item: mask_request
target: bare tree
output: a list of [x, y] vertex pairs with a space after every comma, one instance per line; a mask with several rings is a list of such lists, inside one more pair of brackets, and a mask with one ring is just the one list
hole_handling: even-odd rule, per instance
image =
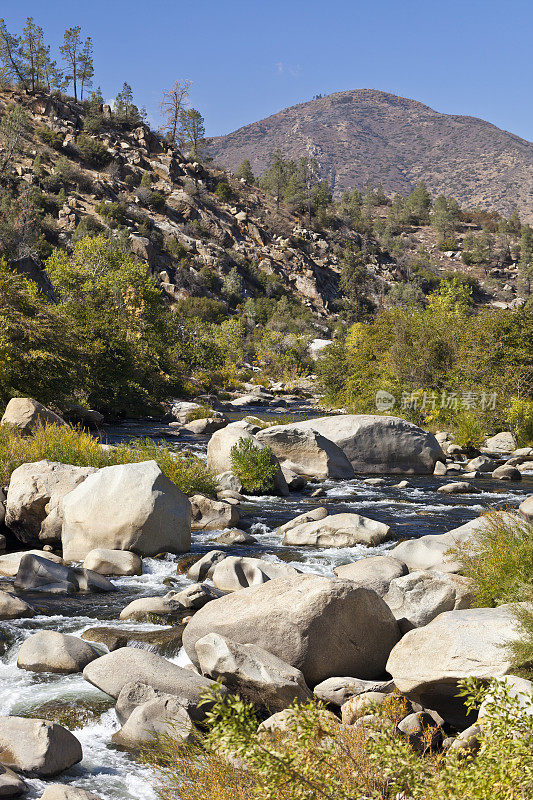
[[189, 90], [193, 82], [187, 79], [183, 81], [176, 81], [170, 89], [164, 90], [160, 105], [161, 111], [164, 116], [164, 124], [161, 129], [161, 133], [165, 133], [172, 144], [177, 144], [181, 127], [182, 115], [186, 109], [188, 104]]

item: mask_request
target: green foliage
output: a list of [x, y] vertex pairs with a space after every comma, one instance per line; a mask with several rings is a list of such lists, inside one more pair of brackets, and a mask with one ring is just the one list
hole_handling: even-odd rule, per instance
[[248, 184], [253, 185], [255, 182], [255, 177], [252, 170], [250, 162], [248, 159], [244, 159], [235, 174], [237, 178], [244, 179]]
[[199, 407], [191, 410], [186, 416], [186, 423], [191, 422], [200, 419], [213, 418], [215, 415], [212, 408], [207, 405], [200, 405]]
[[63, 134], [54, 131], [46, 125], [42, 125], [37, 130], [38, 136], [45, 144], [54, 149], [61, 150], [63, 143]]
[[430, 742], [435, 729], [425, 729], [427, 744], [422, 754], [418, 753], [398, 731], [397, 724], [407, 710], [401, 697], [394, 695], [382, 706], [373, 709], [373, 723], [356, 726], [342, 725], [318, 702], [286, 710], [286, 729], [282, 734], [257, 733], [258, 720], [252, 705], [233, 695], [222, 696], [217, 689], [206, 694], [208, 733], [191, 747], [184, 747], [171, 733], [156, 740], [144, 753], [145, 760], [156, 769], [161, 800], [266, 800], [391, 800], [402, 796], [419, 800], [528, 800], [533, 779], [531, 752], [533, 745], [533, 701], [525, 696], [513, 697], [504, 681], [492, 681], [488, 687], [468, 679], [461, 691], [467, 706], [474, 709], [485, 703], [479, 751], [469, 758], [456, 753], [445, 757], [432, 751]]
[[13, 104], [3, 115], [0, 120], [0, 178], [11, 168], [14, 158], [22, 153], [24, 138], [29, 129], [29, 119], [25, 110], [19, 104]]
[[115, 121], [120, 125], [127, 129], [132, 129], [139, 125], [141, 121], [141, 116], [138, 108], [135, 104], [133, 98], [133, 92], [131, 87], [128, 83], [124, 82], [122, 89], [116, 96], [113, 109]]
[[82, 133], [77, 137], [76, 146], [82, 159], [90, 165], [99, 169], [105, 166], [110, 162], [111, 158], [106, 147], [103, 143], [89, 135]]
[[513, 397], [511, 400], [508, 413], [508, 417], [513, 429], [515, 435], [520, 446], [526, 446], [533, 445], [533, 400], [529, 399]]
[[454, 235], [458, 221], [460, 209], [457, 202], [452, 198], [446, 198], [441, 194], [435, 201], [431, 215], [431, 223], [441, 236], [441, 241]]
[[190, 453], [172, 450], [149, 439], [143, 440], [135, 440], [126, 445], [122, 444], [109, 451], [103, 450], [97, 440], [89, 434], [69, 427], [49, 425], [40, 427], [30, 436], [23, 436], [9, 426], [4, 425], [0, 427], [0, 482], [7, 485], [12, 471], [23, 463], [39, 461], [43, 459], [78, 466], [90, 466], [98, 468], [120, 464], [155, 460], [164, 474], [184, 492], [189, 495], [200, 492], [214, 497], [216, 493], [216, 486], [214, 478], [202, 461]]
[[164, 195], [159, 192], [154, 191], [149, 194], [147, 205], [151, 208], [157, 211], [162, 212], [166, 205], [166, 200]]
[[244, 283], [237, 268], [233, 267], [230, 271], [224, 278], [222, 285], [222, 294], [231, 302], [236, 303], [240, 301], [244, 294]]
[[215, 193], [218, 198], [221, 202], [228, 203], [230, 202], [233, 196], [233, 193], [231, 188], [227, 181], [219, 181], [216, 186]]
[[116, 225], [126, 225], [128, 221], [128, 215], [124, 204], [120, 202], [102, 201], [94, 207], [96, 212], [113, 224]]
[[231, 449], [231, 468], [234, 475], [242, 484], [245, 491], [254, 494], [264, 494], [273, 491], [274, 483], [278, 468], [270, 447], [258, 448], [252, 439], [241, 438]]

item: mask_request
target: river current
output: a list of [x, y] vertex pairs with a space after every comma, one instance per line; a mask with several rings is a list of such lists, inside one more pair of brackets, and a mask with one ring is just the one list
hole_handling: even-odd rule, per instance
[[[533, 461], [532, 470], [524, 475], [521, 483], [508, 483], [485, 478], [475, 482], [482, 492], [475, 495], [441, 495], [435, 490], [452, 477], [407, 476], [408, 488], [393, 487], [405, 476], [384, 476], [386, 485], [372, 486], [364, 483], [364, 476], [349, 481], [309, 484], [305, 491], [283, 499], [275, 497], [250, 497], [240, 507], [244, 527], [257, 538], [257, 544], [227, 548], [234, 555], [246, 555], [290, 563], [302, 571], [330, 575], [335, 566], [389, 550], [401, 539], [445, 532], [461, 525], [492, 506], [517, 507], [526, 494], [533, 493]], [[114, 594], [60, 597], [22, 593], [22, 597], [41, 612], [33, 618], [0, 623], [0, 632], [5, 639], [6, 650], [0, 661], [0, 715], [44, 716], [59, 707], [64, 715], [61, 723], [71, 728], [82, 744], [83, 762], [54, 780], [93, 792], [103, 800], [155, 800], [151, 772], [111, 742], [111, 735], [120, 728], [108, 697], [85, 681], [81, 675], [65, 676], [33, 673], [16, 668], [17, 654], [22, 641], [37, 630], [48, 629], [78, 635], [95, 626], [160, 631], [166, 627], [118, 620], [119, 613], [131, 600], [145, 596], [163, 595], [171, 588], [183, 588], [192, 582], [176, 572], [177, 556], [169, 555], [162, 559], [144, 559], [142, 576], [112, 579], [119, 590]], [[285, 547], [273, 532], [276, 527], [303, 512], [324, 504], [330, 513], [353, 512], [387, 523], [394, 530], [395, 540], [372, 548], [364, 547], [325, 549]], [[179, 449], [189, 449], [203, 457], [208, 437], [182, 436], [171, 438], [161, 424], [148, 421], [132, 421], [106, 430], [104, 440], [110, 443], [148, 436]], [[227, 549], [214, 541], [221, 531], [193, 533], [192, 552], [203, 553], [214, 548]], [[28, 798], [39, 798], [47, 784], [30, 778]], [[178, 651], [160, 653], [178, 664], [187, 664], [185, 653]], [[319, 486], [325, 491], [324, 497], [311, 498], [310, 493]], [[103, 654], [108, 650], [102, 645], [95, 645]], [[138, 645], [156, 649], [153, 644]]]

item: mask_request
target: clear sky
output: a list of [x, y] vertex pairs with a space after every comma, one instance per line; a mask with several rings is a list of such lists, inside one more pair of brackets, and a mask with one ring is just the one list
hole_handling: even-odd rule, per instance
[[441, 112], [478, 116], [529, 140], [533, 140], [532, 61], [533, 0], [284, 0], [70, 0], [0, 0], [0, 12], [10, 29], [21, 30], [27, 15], [33, 15], [56, 50], [65, 28], [79, 23], [95, 45], [95, 85], [101, 85], [105, 98], [112, 98], [125, 80], [132, 85], [138, 106], [145, 105], [152, 123], [157, 124], [160, 91], [180, 78], [190, 78], [194, 83], [190, 101], [204, 114], [208, 135], [223, 134], [287, 107], [311, 99], [313, 95], [358, 88], [373, 88], [416, 99]]

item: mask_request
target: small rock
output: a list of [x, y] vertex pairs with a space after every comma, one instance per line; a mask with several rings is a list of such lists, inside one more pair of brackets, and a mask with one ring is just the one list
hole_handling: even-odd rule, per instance
[[[25, 602], [9, 593], [4, 591], [0, 591], [0, 620], [9, 620], [25, 618], [34, 616], [36, 612]], [[0, 791], [0, 797], [2, 796]]]
[[442, 485], [437, 490], [437, 492], [444, 494], [478, 493], [480, 490], [473, 485], [465, 481], [456, 482]]
[[503, 465], [496, 468], [492, 473], [492, 477], [499, 480], [508, 481], [522, 481], [522, 475], [520, 471], [514, 466]]
[[233, 529], [223, 533], [215, 539], [216, 542], [222, 544], [230, 546], [233, 545], [251, 545], [257, 543], [257, 539], [253, 536], [239, 529]]

